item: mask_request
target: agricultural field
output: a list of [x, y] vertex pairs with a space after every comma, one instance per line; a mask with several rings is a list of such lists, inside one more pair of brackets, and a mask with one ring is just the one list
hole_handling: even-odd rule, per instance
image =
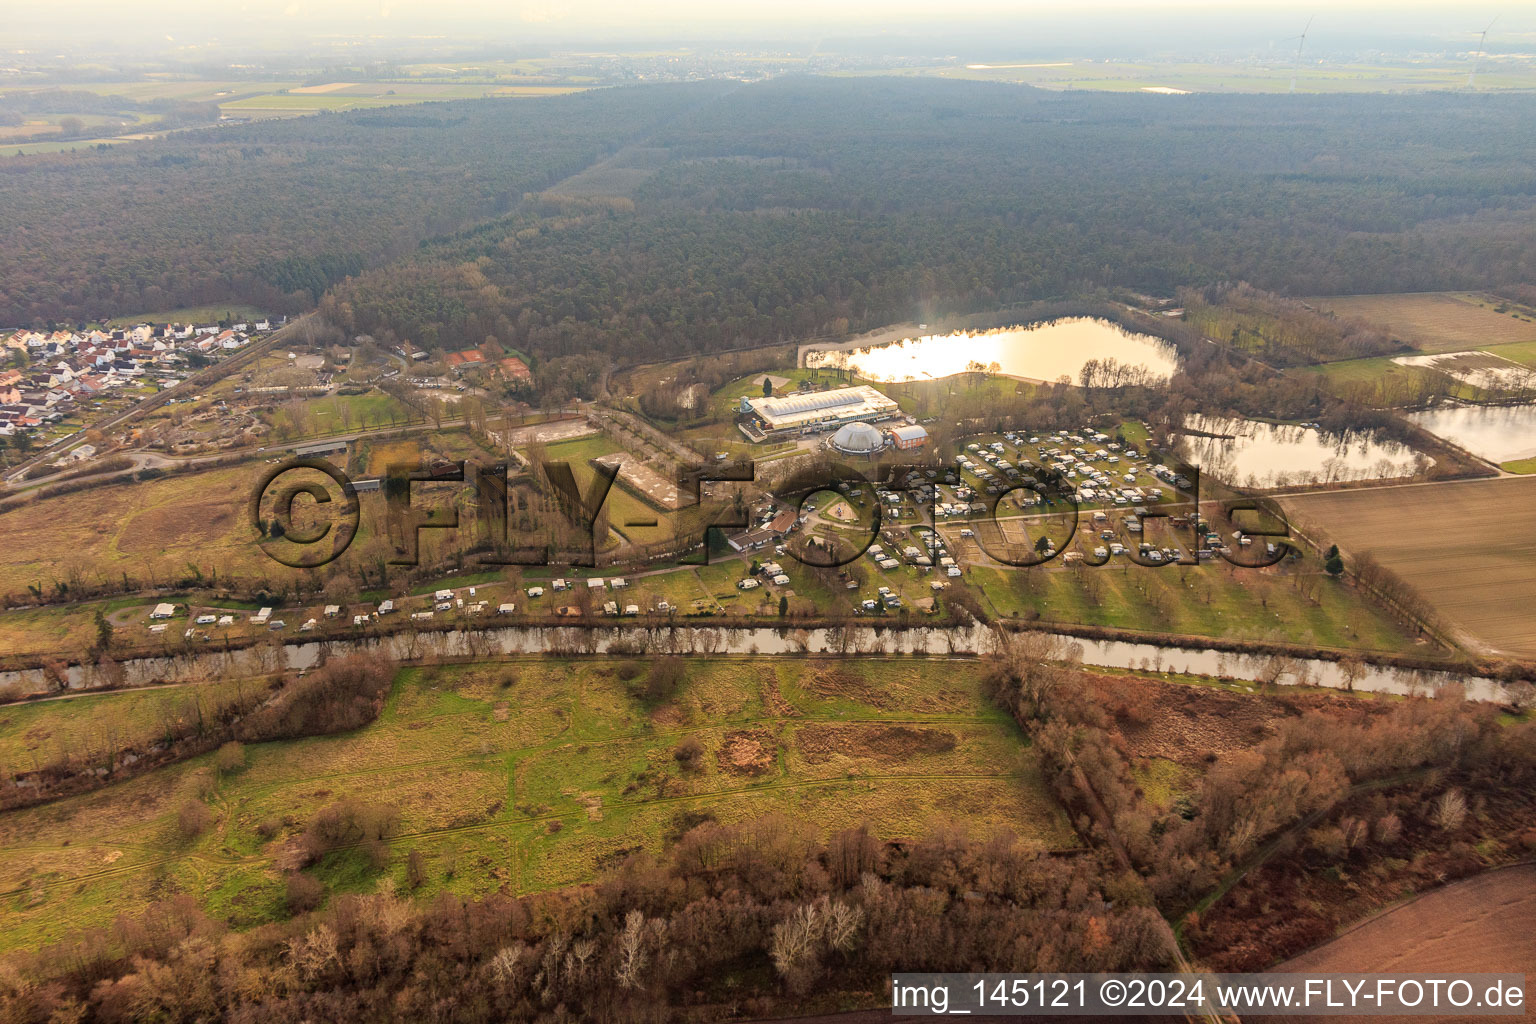
[[1536, 599], [1536, 482], [1529, 478], [1504, 479], [1402, 486], [1289, 496], [1281, 500], [1288, 516], [1304, 531], [1316, 531], [1339, 545], [1346, 559], [1368, 552], [1422, 594], [1453, 628], [1476, 647], [1517, 656], [1536, 656], [1536, 639], [1530, 628], [1530, 607]]
[[[205, 578], [290, 580], [302, 570], [288, 569], [262, 554], [248, 511], [252, 492], [267, 466], [259, 460], [238, 465], [173, 475], [137, 483], [114, 483], [27, 503], [0, 514], [0, 533], [9, 541], [0, 552], [0, 593], [22, 593], [33, 587], [46, 596], [88, 583], [119, 580], [124, 574], [141, 582], [163, 585], [197, 571]], [[367, 545], [373, 523], [383, 523], [382, 496], [364, 493], [360, 527], [354, 549]]]
[[1524, 973], [1536, 957], [1536, 934], [1526, 925], [1536, 914], [1536, 866], [1526, 864], [1501, 869], [1424, 893], [1348, 930], [1334, 940], [1273, 968], [1280, 972], [1448, 972]]
[[111, 327], [128, 327], [143, 323], [181, 323], [202, 324], [259, 320], [267, 314], [253, 306], [238, 304], [207, 305], [121, 316], [109, 319], [104, 326]]
[[1424, 353], [1436, 353], [1475, 349], [1508, 344], [1536, 342], [1536, 320], [1514, 307], [1476, 293], [1431, 292], [1421, 293], [1319, 297], [1305, 301], [1341, 316], [1366, 320], [1387, 328], [1393, 336]]
[[1399, 651], [1413, 643], [1403, 627], [1350, 585], [1327, 578], [1315, 567], [1305, 570], [1239, 569], [1214, 561], [1197, 566], [1140, 567], [1117, 564], [1101, 567], [1006, 570], [977, 566], [967, 571], [967, 579], [984, 599], [984, 607], [998, 616], [1034, 619], [1044, 622], [1092, 624], [1128, 630], [1301, 643], [1324, 648]]
[[[1211, 93], [1288, 93], [1294, 77], [1298, 93], [1354, 93], [1438, 91], [1463, 87], [1470, 66], [1403, 64], [1305, 64], [1297, 70], [1289, 60], [1274, 60], [1267, 65], [1224, 63], [1068, 60], [1064, 59], [1025, 63], [967, 64], [949, 62], [923, 67], [906, 67], [851, 73], [931, 77], [959, 80], [1014, 82], [1048, 89], [1120, 92]], [[1536, 70], [1521, 64], [1502, 65], [1485, 65], [1477, 74], [1478, 89], [1536, 89]]]
[[[121, 113], [110, 115], [83, 113], [72, 115], [53, 114], [22, 125], [0, 129], [0, 155], [22, 155], [80, 150], [164, 136], [168, 132], [157, 114], [130, 109], [135, 103], [162, 100], [216, 104], [226, 118], [266, 119], [294, 117], [319, 113], [381, 108], [427, 102], [483, 98], [537, 98], [583, 91], [589, 86], [574, 82], [519, 81], [515, 82], [419, 81], [336, 82], [310, 85], [289, 81], [218, 81], [178, 79], [80, 84], [78, 88], [106, 96], [121, 96], [131, 101]], [[68, 115], [80, 121], [87, 137], [98, 131], [100, 136], [54, 140], [60, 132], [59, 120]]]
[[289, 117], [315, 113], [377, 108], [425, 102], [486, 97], [503, 98], [530, 98], [561, 95], [583, 90], [581, 86], [472, 84], [464, 83], [398, 83], [390, 82], [356, 83], [338, 82], [315, 86], [300, 86], [283, 90], [269, 91], [221, 102], [220, 107], [227, 115], [253, 117]]
[[[190, 894], [211, 912], [241, 927], [284, 916], [284, 869], [292, 859], [293, 839], [323, 806], [347, 798], [397, 805], [400, 818], [381, 869], [354, 848], [331, 853], [307, 872], [334, 892], [370, 891], [386, 880], [405, 891], [407, 854], [415, 850], [425, 864], [419, 899], [444, 891], [476, 896], [504, 888], [520, 893], [583, 882], [635, 852], [654, 852], [698, 820], [747, 821], [778, 811], [830, 832], [864, 823], [880, 836], [917, 839], [944, 823], [983, 837], [1005, 830], [1040, 848], [1072, 848], [1077, 840], [1045, 787], [1033, 754], [1011, 719], [982, 694], [979, 667], [924, 660], [687, 659], [673, 695], [645, 697], [653, 663], [542, 659], [400, 672], [380, 719], [352, 734], [249, 746], [244, 770], [220, 775], [206, 756], [98, 791], [0, 818], [0, 842], [8, 851], [0, 876], [7, 912], [6, 947], [30, 946], [176, 893]], [[213, 812], [213, 827], [189, 839], [177, 827], [179, 809], [195, 800]], [[110, 713], [126, 695], [108, 695], [93, 710]]]
[[546, 189], [545, 195], [581, 198], [624, 198], [630, 195], [670, 159], [666, 148], [630, 146]]
[[247, 95], [261, 91], [275, 91], [299, 87], [301, 83], [294, 81], [257, 82], [246, 80], [226, 80], [174, 77], [166, 75], [151, 75], [140, 81], [126, 81], [82, 83], [79, 88], [105, 96], [121, 96], [138, 101], [161, 100], [175, 100], [187, 102], [221, 101], [230, 96]]

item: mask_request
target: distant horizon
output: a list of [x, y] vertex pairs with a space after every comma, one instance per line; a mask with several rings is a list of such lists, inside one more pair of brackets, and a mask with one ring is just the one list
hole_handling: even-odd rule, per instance
[[80, 53], [136, 52], [141, 55], [187, 59], [245, 49], [289, 54], [394, 51], [491, 50], [523, 46], [608, 49], [717, 47], [746, 44], [801, 51], [889, 45], [894, 53], [964, 51], [976, 59], [1048, 53], [1137, 57], [1212, 52], [1255, 54], [1289, 49], [1307, 28], [1307, 51], [1319, 55], [1347, 52], [1477, 49], [1480, 31], [1492, 24], [1485, 48], [1489, 53], [1536, 52], [1536, 5], [1390, 4], [1368, 0], [1321, 5], [1193, 0], [1171, 5], [1119, 0], [1014, 3], [974, 0], [938, 10], [929, 2], [854, 0], [833, 5], [796, 0], [739, 3], [726, 8], [693, 0], [672, 0], [638, 9], [607, 0], [501, 5], [484, 0], [432, 3], [421, 0], [295, 0], [245, 4], [223, 11], [182, 0], [124, 6], [95, 0], [69, 0], [10, 13], [5, 52], [43, 58]]

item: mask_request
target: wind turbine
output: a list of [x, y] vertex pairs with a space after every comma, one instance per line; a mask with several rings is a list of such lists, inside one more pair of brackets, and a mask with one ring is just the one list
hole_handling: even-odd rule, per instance
[[1309, 19], [1302, 33], [1299, 37], [1298, 47], [1290, 85], [1290, 93], [1293, 94], [1296, 90], [1296, 83], [1302, 56], [1302, 52], [1307, 34], [1315, 15], [1308, 18]]
[[1474, 87], [1474, 80], [1482, 58], [1485, 54], [1484, 46], [1487, 34], [1498, 20], [1497, 16], [1480, 34], [1479, 47], [1473, 61], [1473, 65], [1468, 77], [1467, 86], [1470, 89]]

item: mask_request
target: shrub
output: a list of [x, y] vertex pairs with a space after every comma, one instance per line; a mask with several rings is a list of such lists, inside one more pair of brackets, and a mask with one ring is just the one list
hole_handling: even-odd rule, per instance
[[377, 716], [395, 673], [388, 660], [378, 655], [353, 655], [330, 661], [316, 671], [287, 684], [272, 703], [251, 715], [241, 724], [240, 735], [247, 740], [291, 738], [348, 731], [369, 723]]
[[680, 742], [673, 752], [673, 756], [685, 770], [692, 771], [698, 768], [704, 753], [703, 745], [697, 737], [689, 736]]
[[638, 695], [646, 701], [656, 703], [664, 702], [674, 698], [686, 675], [683, 659], [676, 656], [669, 656], [657, 660], [647, 675], [643, 684], [638, 689]]
[[362, 847], [374, 867], [381, 867], [388, 861], [388, 850], [384, 841], [394, 830], [398, 823], [398, 810], [392, 806], [369, 803], [354, 799], [346, 799], [326, 805], [317, 814], [302, 836], [301, 844], [308, 863], [313, 863], [334, 850], [355, 845]]
[[325, 891], [323, 884], [309, 875], [298, 872], [288, 875], [286, 890], [286, 906], [291, 914], [303, 913], [315, 909], [322, 902]]
[[244, 768], [246, 763], [245, 750], [244, 746], [238, 742], [230, 741], [222, 745], [215, 754], [214, 763], [220, 773], [225, 774], [231, 774]]
[[194, 800], [185, 802], [178, 811], [177, 820], [179, 830], [183, 837], [190, 840], [204, 833], [213, 823], [214, 817], [211, 810], [203, 802]]
[[414, 890], [420, 888], [427, 880], [426, 861], [420, 850], [412, 849], [408, 854], [406, 866], [406, 880], [409, 887]]

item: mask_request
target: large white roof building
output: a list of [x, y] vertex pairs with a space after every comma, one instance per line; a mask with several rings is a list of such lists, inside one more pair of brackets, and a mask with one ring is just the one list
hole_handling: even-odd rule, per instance
[[765, 434], [828, 427], [860, 420], [870, 421], [887, 418], [897, 413], [897, 403], [871, 386], [862, 385], [827, 391], [744, 399], [745, 410], [757, 418]]

